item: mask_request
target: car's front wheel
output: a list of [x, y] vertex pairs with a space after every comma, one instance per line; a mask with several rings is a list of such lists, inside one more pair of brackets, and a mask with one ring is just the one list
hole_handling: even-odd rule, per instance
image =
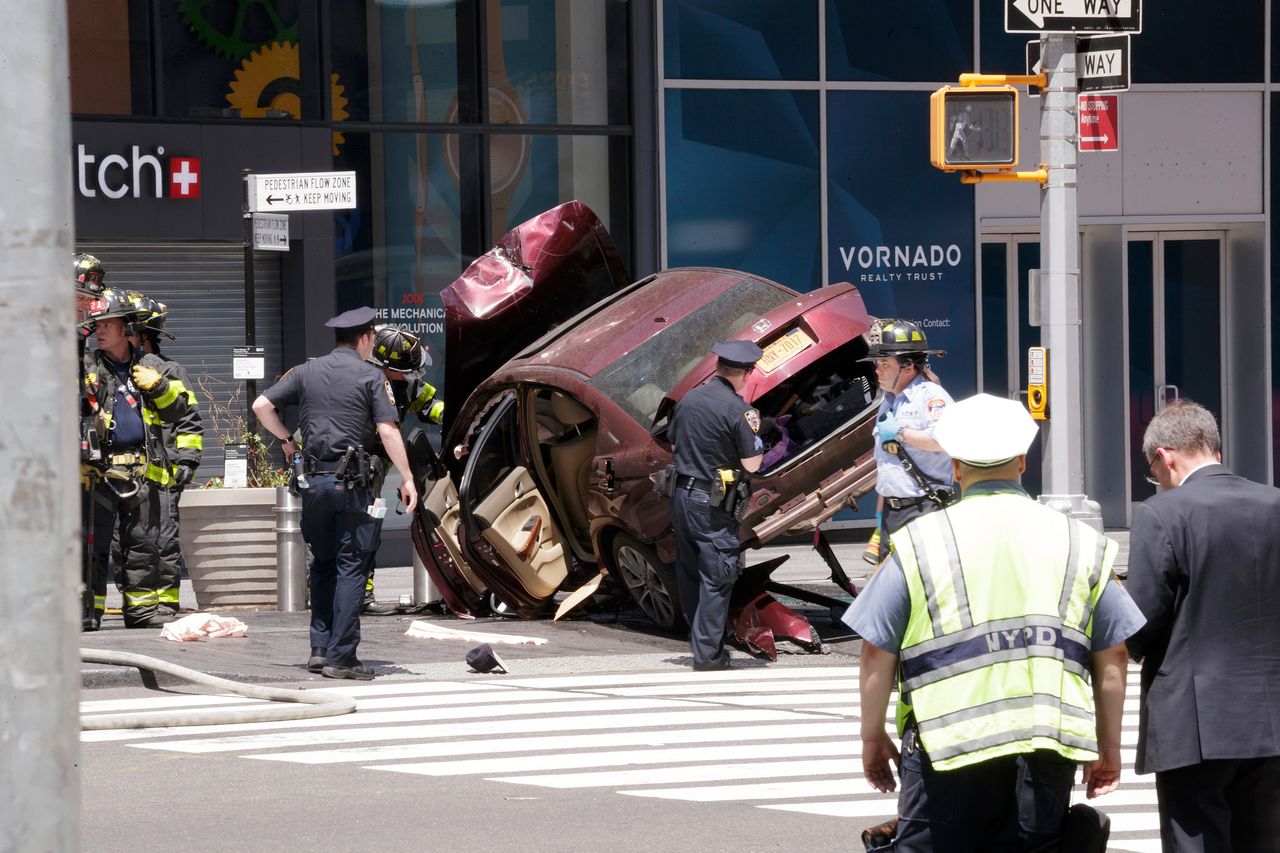
[[661, 561], [651, 547], [626, 534], [619, 534], [613, 542], [613, 564], [632, 598], [649, 619], [664, 631], [677, 632], [684, 630], [686, 625], [681, 608], [674, 567]]

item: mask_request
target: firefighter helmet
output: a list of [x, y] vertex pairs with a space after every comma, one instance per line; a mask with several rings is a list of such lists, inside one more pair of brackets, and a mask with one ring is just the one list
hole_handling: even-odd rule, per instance
[[387, 324], [375, 325], [375, 342], [369, 361], [380, 367], [403, 373], [411, 373], [433, 364], [425, 346], [417, 336], [403, 327]]
[[174, 340], [175, 336], [165, 330], [165, 323], [167, 315], [167, 305], [136, 291], [126, 291], [126, 298], [136, 307], [137, 319], [145, 329], [165, 336], [168, 340]]
[[134, 323], [138, 318], [139, 312], [137, 306], [130, 300], [125, 292], [109, 288], [105, 288], [94, 297], [88, 310], [88, 314], [82, 325], [92, 328], [98, 321], [113, 318], [123, 319], [127, 323]]
[[930, 354], [945, 356], [945, 351], [929, 348], [927, 339], [923, 331], [914, 323], [908, 320], [889, 318], [875, 320], [865, 335], [869, 348], [868, 355], [860, 361], [869, 361], [881, 358], [899, 356], [926, 356]]
[[105, 272], [99, 259], [92, 255], [85, 253], [77, 253], [73, 259], [73, 271], [77, 293], [88, 296], [96, 296], [102, 292]]

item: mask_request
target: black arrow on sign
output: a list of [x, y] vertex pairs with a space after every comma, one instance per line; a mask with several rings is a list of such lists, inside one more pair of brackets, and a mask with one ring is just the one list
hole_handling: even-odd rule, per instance
[[284, 197], [276, 197], [273, 195], [269, 195], [266, 199], [268, 204], [272, 204], [284, 201]]

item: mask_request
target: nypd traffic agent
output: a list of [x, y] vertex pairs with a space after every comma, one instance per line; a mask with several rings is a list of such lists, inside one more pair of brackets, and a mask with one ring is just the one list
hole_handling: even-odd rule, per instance
[[[945, 355], [944, 351], [929, 348], [926, 336], [915, 323], [906, 320], [886, 318], [878, 320], [867, 333], [869, 354], [859, 361], [874, 361], [877, 381], [884, 394], [877, 416], [874, 454], [877, 465], [877, 530], [868, 549], [868, 561], [877, 562], [887, 553], [887, 537], [910, 520], [942, 506], [933, 496], [949, 497], [952, 490], [950, 459], [933, 438], [934, 426], [953, 399], [936, 380], [927, 366], [929, 355]], [[915, 472], [909, 470], [901, 456], [887, 449], [895, 443], [908, 455]]]
[[365, 556], [376, 544], [378, 525], [370, 485], [369, 451], [376, 434], [403, 480], [398, 493], [410, 512], [418, 497], [397, 423], [398, 418], [391, 389], [378, 368], [366, 361], [374, 346], [374, 308], [351, 309], [325, 323], [335, 330], [336, 345], [332, 352], [296, 367], [254, 401], [253, 409], [263, 426], [283, 442], [286, 461], [297, 451], [276, 408], [299, 405], [299, 427], [304, 447], [308, 487], [302, 491], [302, 533], [313, 555], [310, 571], [311, 617], [309, 671], [322, 673], [325, 677], [370, 680], [375, 672], [358, 661], [359, 617], [364, 598]]
[[[864, 639], [860, 663], [862, 760], [866, 780], [881, 793], [896, 788], [889, 764], [897, 762], [902, 783], [894, 851], [1028, 850], [1057, 836], [1067, 808], [1077, 762], [1085, 765], [1084, 780], [1089, 798], [1114, 790], [1120, 779], [1120, 732], [1127, 659], [1125, 641], [1143, 625], [1141, 613], [1110, 575], [1118, 545], [1094, 529], [1028, 497], [1018, 482], [1038, 427], [1019, 402], [982, 394], [948, 406], [933, 435], [953, 460], [953, 475], [963, 491], [960, 502], [912, 521], [893, 535], [894, 551], [843, 618]], [[896, 676], [899, 698], [896, 719], [903, 745], [900, 756], [883, 723]]]
[[677, 579], [683, 612], [689, 627], [694, 670], [727, 669], [730, 658], [723, 645], [730, 595], [740, 572], [738, 520], [748, 495], [747, 474], [759, 469], [763, 455], [759, 413], [740, 396], [763, 350], [752, 342], [736, 340], [717, 343], [711, 349], [718, 358], [715, 377], [688, 392], [675, 407], [669, 432], [674, 448], [675, 489], [672, 498], [672, 520], [677, 549]]

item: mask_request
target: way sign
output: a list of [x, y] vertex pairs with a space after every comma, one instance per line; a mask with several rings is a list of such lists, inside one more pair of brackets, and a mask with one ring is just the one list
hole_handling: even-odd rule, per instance
[[1141, 32], [1141, 0], [1005, 0], [1005, 31], [1011, 33], [1065, 32]]
[[289, 251], [289, 218], [287, 214], [257, 213], [252, 215], [253, 227], [253, 244], [255, 249], [275, 251]]
[[265, 174], [250, 174], [246, 176], [248, 205], [251, 212], [288, 212], [355, 208], [357, 204], [356, 195], [356, 173], [352, 171], [334, 172]]
[[1088, 151], [1102, 151], [1111, 152], [1118, 151], [1119, 97], [1115, 95], [1079, 95], [1078, 100], [1078, 149], [1083, 152]]
[[[1127, 91], [1130, 86], [1130, 36], [1126, 34], [1114, 35], [1080, 36], [1076, 38], [1078, 88], [1079, 92], [1112, 91]], [[1035, 40], [1027, 42], [1026, 53], [1027, 75], [1039, 74], [1041, 70], [1041, 41]], [[1030, 86], [1028, 90], [1030, 96], [1034, 97], [1040, 94], [1040, 87]]]

